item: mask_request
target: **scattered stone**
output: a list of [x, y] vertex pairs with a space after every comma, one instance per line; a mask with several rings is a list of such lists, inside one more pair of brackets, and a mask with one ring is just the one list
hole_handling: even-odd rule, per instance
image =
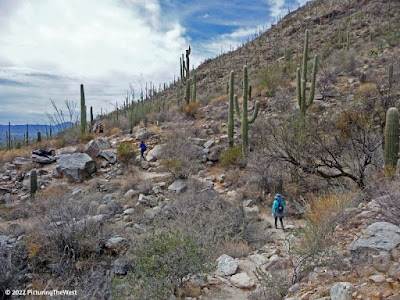
[[225, 254], [223, 254], [216, 260], [217, 264], [217, 274], [228, 276], [235, 274], [237, 270], [238, 266], [238, 262], [231, 257]]
[[353, 293], [355, 289], [352, 283], [346, 282], [336, 282], [338, 283], [334, 283], [330, 290], [330, 294], [331, 300], [351, 300], [352, 298], [352, 293]]
[[386, 279], [384, 278], [386, 277], [380, 274], [376, 275], [373, 275], [368, 278], [370, 279], [374, 282], [376, 283], [380, 283], [385, 282]]
[[215, 146], [210, 152], [207, 157], [208, 160], [214, 162], [218, 162], [222, 151], [224, 150], [224, 147], [222, 146]]
[[71, 154], [66, 154], [60, 155], [57, 161], [57, 165], [56, 167], [57, 173], [68, 176], [72, 180], [78, 182], [82, 182], [86, 179], [92, 174], [96, 171], [96, 167], [95, 163], [91, 157], [85, 153], [75, 153]]
[[135, 209], [134, 208], [131, 208], [127, 209], [123, 211], [123, 215], [133, 215], [135, 213]]
[[123, 175], [123, 173], [121, 169], [119, 169], [116, 171], [116, 175], [121, 176], [119, 175]]
[[144, 128], [140, 128], [140, 129], [136, 131], [135, 136], [136, 139], [140, 140], [144, 140], [152, 136], [153, 135], [154, 135], [153, 133]]
[[[13, 165], [18, 166], [28, 165], [32, 163], [32, 160], [24, 157], [18, 157], [14, 158], [14, 159], [12, 163]], [[8, 167], [8, 169], [13, 169], [9, 167]]]
[[124, 194], [124, 198], [129, 199], [131, 199], [136, 195], [140, 193], [141, 192], [133, 189], [131, 189], [129, 190]]
[[247, 289], [252, 288], [255, 284], [254, 280], [251, 278], [249, 276], [246, 272], [241, 272], [243, 273], [240, 273], [233, 275], [230, 279], [233, 285], [239, 288]]
[[132, 227], [134, 232], [139, 234], [147, 232], [146, 231], [146, 229], [142, 226], [139, 224], [135, 223]]
[[391, 263], [391, 257], [389, 253], [381, 251], [379, 254], [380, 255], [372, 255], [372, 259], [373, 265], [378, 271], [385, 272], [388, 270]]
[[105, 245], [107, 249], [111, 250], [114, 253], [119, 253], [126, 245], [126, 239], [122, 237], [118, 236], [114, 236], [109, 239], [108, 240]]
[[168, 188], [168, 190], [173, 191], [177, 193], [179, 193], [184, 192], [187, 188], [187, 186], [184, 180], [178, 179], [179, 180], [175, 180]]
[[235, 191], [228, 191], [227, 194], [227, 196], [231, 198], [235, 198], [237, 196], [237, 192]]
[[144, 217], [148, 219], [149, 220], [153, 220], [157, 214], [158, 215], [161, 212], [161, 208], [157, 206], [156, 207], [147, 209], [144, 212]]
[[157, 145], [151, 150], [150, 150], [146, 156], [146, 160], [149, 162], [152, 162], [162, 158], [163, 156], [163, 149], [165, 146], [165, 144], [160, 144], [162, 145]]

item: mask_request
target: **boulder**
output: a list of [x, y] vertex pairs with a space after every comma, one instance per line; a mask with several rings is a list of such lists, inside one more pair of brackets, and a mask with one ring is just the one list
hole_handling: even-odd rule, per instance
[[214, 145], [215, 143], [215, 141], [214, 140], [210, 140], [206, 142], [205, 142], [203, 146], [204, 146], [204, 148], [208, 149]]
[[352, 294], [355, 290], [354, 285], [348, 282], [338, 282], [334, 284], [333, 285], [330, 290], [330, 294], [331, 300], [351, 300], [352, 298]]
[[152, 136], [153, 135], [154, 135], [153, 133], [144, 128], [140, 128], [140, 129], [136, 131], [135, 136], [136, 139], [140, 140], [144, 140]]
[[231, 283], [236, 287], [246, 289], [252, 288], [255, 284], [254, 280], [245, 272], [244, 272], [233, 275], [230, 279]]
[[248, 256], [248, 258], [247, 259], [251, 261], [257, 265], [259, 266], [262, 265], [266, 264], [268, 261], [268, 259], [264, 256], [260, 254], [255, 254]]
[[238, 268], [238, 262], [231, 257], [225, 254], [223, 254], [216, 260], [217, 264], [217, 273], [222, 275], [229, 276], [235, 274]]
[[92, 156], [93, 157], [97, 157], [99, 153], [103, 150], [105, 150], [111, 147], [111, 146], [107, 138], [103, 137], [99, 137], [90, 141], [86, 146], [84, 152]]
[[161, 211], [161, 208], [157, 206], [156, 207], [147, 209], [144, 212], [144, 217], [149, 220], [153, 220], [157, 214], [158, 215]]
[[400, 227], [388, 222], [375, 222], [367, 227], [364, 232], [371, 236], [367, 238], [360, 238], [350, 244], [350, 249], [353, 252], [358, 252], [366, 249], [390, 251], [397, 247], [400, 243]]
[[56, 170], [58, 174], [65, 175], [74, 181], [79, 182], [83, 181], [96, 171], [96, 166], [93, 160], [88, 154], [84, 153], [74, 153], [72, 154], [65, 154], [58, 157], [57, 163]]
[[140, 162], [140, 167], [145, 170], [149, 169], [150, 167], [150, 163], [148, 161], [144, 161], [144, 160]]
[[220, 156], [222, 151], [223, 151], [224, 147], [222, 146], [215, 146], [210, 152], [207, 157], [208, 160], [211, 161], [215, 162], [219, 161]]
[[126, 239], [120, 236], [115, 236], [110, 238], [109, 238], [105, 245], [105, 247], [113, 253], [116, 254], [120, 253], [127, 245], [127, 243]]
[[128, 199], [132, 199], [134, 196], [139, 194], [140, 192], [140, 191], [132, 189], [128, 190], [124, 195], [124, 198]]
[[115, 150], [101, 150], [97, 155], [97, 157], [101, 157], [105, 159], [111, 164], [115, 164], [117, 161], [117, 154]]
[[21, 166], [28, 165], [32, 163], [32, 160], [24, 157], [17, 157], [13, 160], [12, 164], [16, 166]]
[[180, 193], [185, 191], [187, 187], [187, 186], [184, 180], [178, 179], [179, 180], [175, 180], [168, 188], [168, 190], [173, 191], [177, 193]]
[[245, 207], [243, 208], [244, 212], [246, 218], [251, 219], [258, 218], [259, 209], [258, 206], [254, 206], [252, 207]]
[[159, 144], [161, 145], [156, 145], [153, 149], [149, 151], [146, 157], [146, 160], [150, 162], [152, 162], [162, 158], [163, 154], [163, 148], [166, 146], [163, 144]]
[[56, 157], [48, 156], [41, 156], [34, 154], [31, 155], [31, 160], [34, 162], [42, 164], [50, 164], [56, 161]]

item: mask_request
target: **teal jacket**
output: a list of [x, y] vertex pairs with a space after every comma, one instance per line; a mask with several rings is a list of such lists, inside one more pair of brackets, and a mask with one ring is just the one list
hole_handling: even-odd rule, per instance
[[285, 205], [281, 195], [280, 196], [279, 194], [275, 196], [275, 199], [273, 203], [272, 210], [272, 214], [275, 214], [275, 212], [279, 205], [279, 202], [281, 202], [284, 209], [285, 211]]

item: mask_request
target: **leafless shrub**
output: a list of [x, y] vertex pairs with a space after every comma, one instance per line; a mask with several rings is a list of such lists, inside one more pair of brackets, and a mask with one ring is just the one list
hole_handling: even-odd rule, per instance
[[394, 224], [400, 226], [400, 186], [395, 182], [388, 179], [379, 180], [376, 184], [371, 185], [370, 190], [369, 188], [370, 193], [369, 198], [377, 201], [380, 206], [380, 212], [383, 216], [385, 220]]

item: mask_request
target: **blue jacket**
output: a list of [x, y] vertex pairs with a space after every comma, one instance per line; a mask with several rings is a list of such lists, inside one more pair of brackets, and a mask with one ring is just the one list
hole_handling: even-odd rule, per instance
[[141, 141], [140, 147], [142, 151], [145, 151], [147, 149], [146, 145], [142, 142]]
[[273, 203], [272, 209], [272, 213], [275, 214], [275, 212], [277, 209], [279, 205], [279, 203], [280, 201], [282, 205], [284, 210], [285, 210], [285, 207], [284, 202], [281, 195], [279, 194], [278, 193], [275, 197], [275, 199]]

